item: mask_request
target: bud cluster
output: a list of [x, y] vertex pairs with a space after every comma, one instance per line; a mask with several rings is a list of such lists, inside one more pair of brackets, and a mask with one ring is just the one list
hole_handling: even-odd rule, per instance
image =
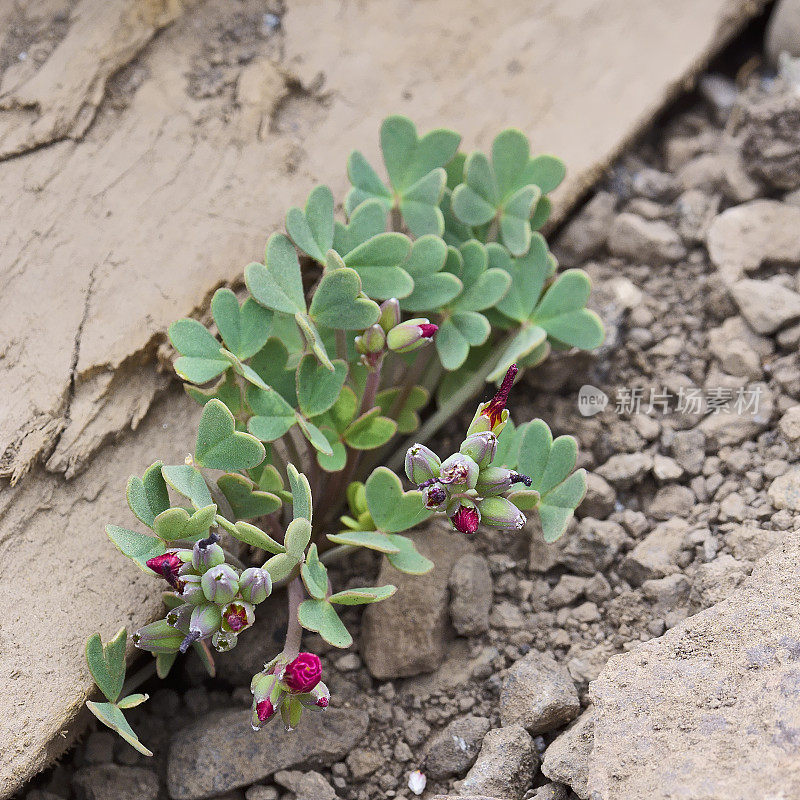
[[236, 645], [239, 634], [255, 622], [255, 606], [268, 598], [272, 588], [271, 577], [266, 570], [255, 567], [239, 570], [225, 562], [225, 553], [218, 543], [219, 537], [213, 532], [209, 537], [196, 543], [192, 549], [177, 549], [146, 561], [148, 567], [166, 579], [183, 602], [168, 612], [165, 619], [159, 620], [136, 631], [132, 638], [137, 647], [155, 653], [185, 652], [192, 643], [209, 639], [218, 652], [226, 652]]
[[475, 533], [480, 523], [490, 527], [502, 529], [521, 529], [527, 520], [520, 510], [505, 496], [518, 482], [530, 487], [532, 478], [492, 464], [496, 456], [498, 436], [506, 424], [509, 416], [506, 404], [517, 370], [515, 364], [508, 371], [499, 391], [491, 401], [479, 405], [458, 452], [441, 461], [433, 451], [421, 444], [414, 444], [406, 453], [405, 466], [406, 476], [422, 491], [426, 507], [447, 514], [456, 530], [470, 534]]
[[417, 318], [401, 322], [400, 305], [397, 299], [391, 298], [380, 304], [381, 315], [377, 323], [368, 328], [359, 336], [355, 337], [355, 349], [360, 354], [362, 363], [373, 369], [377, 366], [387, 349], [399, 353], [409, 353], [431, 342], [439, 327], [425, 318]]
[[292, 661], [281, 655], [265, 666], [264, 670], [256, 674], [251, 681], [251, 691], [253, 697], [251, 726], [256, 731], [263, 724], [271, 719], [280, 711], [286, 730], [293, 730], [297, 725], [304, 709], [324, 709], [328, 707], [330, 699], [330, 693], [327, 687], [321, 680], [321, 660], [314, 654], [302, 651]]

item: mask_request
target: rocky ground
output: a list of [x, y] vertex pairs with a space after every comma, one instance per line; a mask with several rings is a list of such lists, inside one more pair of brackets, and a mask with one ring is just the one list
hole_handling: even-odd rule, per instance
[[[624, 731], [629, 747], [659, 764], [737, 724], [766, 708], [778, 715], [783, 706], [757, 681], [773, 661], [791, 665], [800, 653], [796, 635], [773, 622], [788, 619], [798, 579], [780, 573], [798, 552], [794, 531], [800, 510], [800, 357], [800, 280], [800, 99], [790, 88], [755, 75], [737, 85], [721, 75], [708, 75], [693, 101], [667, 118], [624, 159], [553, 244], [563, 266], [583, 265], [595, 279], [594, 303], [608, 326], [608, 340], [599, 354], [554, 358], [518, 386], [515, 418], [544, 417], [557, 432], [575, 432], [581, 444], [581, 464], [589, 470], [589, 493], [568, 533], [554, 546], [524, 535], [483, 532], [470, 542], [433, 523], [417, 539], [438, 569], [421, 580], [387, 575], [406, 593], [401, 617], [393, 601], [371, 607], [360, 622], [360, 651], [339, 652], [308, 636], [306, 646], [322, 655], [333, 705], [289, 737], [275, 724], [255, 735], [248, 728], [249, 678], [280, 639], [281, 609], [277, 603], [231, 654], [219, 658], [219, 676], [212, 682], [190, 658], [165, 684], [149, 683], [150, 702], [130, 714], [133, 726], [157, 756], [146, 760], [106, 730], [94, 730], [62, 764], [38, 777], [23, 796], [30, 800], [66, 798], [280, 800], [369, 800], [413, 797], [408, 776], [418, 769], [428, 778], [424, 795], [554, 800], [614, 790], [613, 797], [668, 797], [666, 788], [644, 783], [619, 747], [618, 730]], [[725, 769], [740, 785], [696, 797], [740, 797], [745, 786], [800, 791], [786, 759], [797, 747], [796, 711], [774, 723], [786, 734], [758, 755], [768, 774], [734, 770], [709, 744], [700, 763], [708, 781]], [[676, 663], [686, 670], [681, 686], [713, 687], [695, 728], [696, 702], [658, 690]], [[365, 554], [343, 568], [337, 586], [374, 580], [380, 564]], [[589, 383], [610, 398], [603, 413], [585, 418], [578, 411], [578, 391]], [[656, 725], [636, 729], [635, 722], [663, 707], [663, 727], [650, 751]], [[783, 697], [796, 702], [797, 673], [780, 677]], [[656, 688], [641, 694], [635, 720], [624, 690], [639, 686]], [[742, 674], [725, 671], [742, 651], [750, 661]], [[741, 587], [757, 561], [777, 545], [763, 566]], [[442, 438], [455, 442], [461, 427], [454, 422]]]

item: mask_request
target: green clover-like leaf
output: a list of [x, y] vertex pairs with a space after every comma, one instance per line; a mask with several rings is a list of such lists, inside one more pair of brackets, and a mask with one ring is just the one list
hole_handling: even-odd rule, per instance
[[515, 259], [507, 257], [502, 261], [501, 267], [511, 276], [511, 285], [508, 291], [496, 304], [496, 308], [515, 322], [524, 322], [530, 318], [540, 298], [544, 285], [554, 274], [556, 267], [556, 261], [549, 252], [546, 242], [540, 233], [533, 234], [530, 248], [525, 255]]
[[406, 574], [419, 575], [425, 574], [434, 568], [434, 563], [418, 552], [412, 540], [407, 537], [395, 534], [389, 534], [388, 538], [400, 551], [396, 553], [388, 553], [386, 557], [390, 564], [398, 570]]
[[[419, 427], [420, 421], [417, 412], [427, 404], [429, 397], [427, 390], [421, 386], [414, 386], [408, 393], [398, 388], [385, 390], [377, 394], [375, 401], [376, 405], [384, 416], [397, 419], [397, 432], [404, 434], [411, 433]], [[394, 409], [403, 393], [407, 395], [400, 409], [394, 414]]]
[[296, 422], [295, 409], [275, 390], [265, 391], [253, 386], [247, 388], [246, 394], [248, 403], [254, 414], [248, 421], [248, 431], [259, 440], [263, 442], [275, 441], [285, 434]]
[[333, 248], [339, 255], [344, 256], [369, 239], [381, 233], [386, 232], [386, 221], [387, 211], [385, 206], [380, 200], [372, 199], [363, 202], [355, 208], [349, 219], [349, 223], [345, 225], [337, 221], [335, 225]]
[[231, 371], [227, 371], [219, 382], [213, 386], [206, 388], [184, 384], [184, 390], [188, 396], [201, 405], [205, 405], [210, 399], [217, 399], [224, 403], [234, 415], [240, 413], [242, 404], [241, 392], [235, 374]]
[[249, 297], [240, 308], [236, 295], [229, 289], [220, 287], [214, 294], [211, 305], [212, 313], [218, 329], [227, 349], [239, 359], [248, 359], [257, 353], [269, 338], [272, 318], [272, 313]]
[[302, 413], [308, 417], [320, 415], [333, 406], [337, 400], [347, 377], [347, 363], [339, 359], [332, 362], [335, 368], [334, 373], [328, 370], [309, 354], [302, 359], [298, 368], [296, 377], [298, 402]]
[[221, 476], [217, 481], [218, 486], [227, 500], [237, 520], [244, 520], [251, 519], [275, 512], [282, 506], [281, 499], [275, 494], [261, 490], [249, 479], [239, 474], [231, 473]]
[[392, 543], [388, 535], [382, 532], [376, 531], [343, 530], [336, 534], [328, 534], [327, 537], [331, 542], [341, 545], [346, 545], [354, 547], [362, 547], [386, 554], [400, 552], [400, 548], [396, 545]]
[[539, 492], [540, 498], [538, 509], [546, 542], [554, 541], [562, 535], [577, 506], [582, 500], [586, 490], [584, 469], [573, 472], [577, 458], [577, 443], [572, 436], [560, 436], [554, 440], [548, 426], [541, 420], [533, 420], [527, 427], [522, 438], [518, 463], [518, 470], [532, 478], [530, 489]]
[[328, 186], [321, 185], [314, 188], [309, 195], [304, 208], [291, 207], [286, 216], [286, 229], [296, 246], [316, 261], [324, 265], [327, 251], [332, 248], [334, 237], [334, 198]]
[[326, 599], [328, 588], [328, 575], [327, 570], [324, 565], [319, 559], [316, 544], [311, 544], [307, 554], [305, 562], [301, 565], [301, 578], [310, 596], [315, 599], [322, 600]]
[[413, 279], [414, 289], [410, 294], [401, 300], [401, 309], [414, 312], [437, 310], [446, 305], [461, 293], [463, 286], [459, 278], [447, 271], [443, 271], [448, 254], [447, 246], [440, 237], [432, 235], [425, 235], [414, 241], [408, 257], [402, 267]]
[[368, 508], [377, 528], [386, 533], [396, 533], [409, 529], [430, 517], [433, 512], [424, 506], [422, 493], [416, 490], [404, 492], [399, 477], [386, 467], [379, 467], [371, 473], [365, 484], [365, 495]]
[[550, 339], [562, 344], [588, 350], [598, 347], [604, 339], [604, 331], [602, 322], [597, 314], [585, 307], [591, 290], [591, 281], [584, 271], [577, 269], [570, 269], [561, 274], [545, 293], [531, 317], [531, 321], [545, 330]]
[[166, 542], [184, 539], [193, 541], [207, 536], [209, 528], [215, 521], [217, 507], [213, 503], [205, 507], [197, 510], [191, 516], [186, 509], [178, 507], [166, 509], [155, 518], [154, 528], [157, 535]]
[[301, 625], [308, 630], [319, 633], [322, 638], [331, 645], [338, 648], [348, 648], [354, 643], [351, 635], [340, 619], [336, 611], [329, 601], [318, 599], [310, 599], [302, 602], [298, 610], [298, 619]]
[[313, 507], [312, 496], [309, 482], [306, 476], [298, 471], [293, 464], [287, 464], [287, 474], [291, 488], [293, 508], [293, 515], [295, 519], [302, 518], [306, 519], [309, 523], [312, 522], [312, 515]]
[[164, 542], [159, 538], [129, 530], [115, 525], [106, 525], [105, 530], [113, 544], [125, 555], [136, 563], [139, 568], [148, 573], [153, 574], [146, 564], [147, 560], [164, 554], [166, 550]]
[[202, 473], [192, 465], [176, 465], [172, 466], [162, 466], [161, 471], [166, 483], [179, 493], [190, 500], [196, 509], [205, 507], [213, 503], [212, 497]]
[[288, 314], [305, 313], [306, 308], [299, 262], [295, 248], [287, 237], [281, 234], [272, 234], [267, 242], [265, 264], [251, 263], [245, 268], [245, 281], [248, 289], [255, 300], [267, 309]]
[[103, 645], [99, 633], [94, 633], [88, 640], [86, 644], [86, 659], [91, 674], [97, 686], [111, 703], [116, 702], [122, 690], [126, 671], [125, 654], [127, 635], [126, 629], [122, 628], [109, 642]]
[[221, 346], [217, 339], [198, 321], [191, 319], [182, 319], [174, 322], [169, 326], [168, 335], [174, 347], [181, 355], [176, 361], [174, 367], [178, 375], [183, 379], [196, 384], [204, 384], [219, 376], [229, 368], [230, 364], [220, 353]]
[[341, 330], [363, 330], [376, 322], [380, 315], [380, 309], [374, 301], [365, 296], [362, 290], [362, 279], [358, 271], [350, 268], [337, 268], [324, 274], [314, 294], [310, 309], [310, 317], [321, 325]]
[[380, 415], [380, 410], [376, 407], [366, 412], [353, 421], [343, 432], [343, 439], [351, 448], [359, 450], [368, 450], [377, 448], [388, 442], [397, 430], [397, 423], [393, 420]]
[[293, 556], [288, 553], [282, 553], [273, 556], [265, 562], [262, 568], [268, 571], [273, 583], [285, 580], [295, 571], [300, 559]]
[[501, 353], [496, 368], [487, 376], [487, 381], [494, 382], [501, 380], [510, 366], [518, 362], [534, 351], [544, 343], [546, 338], [546, 333], [544, 329], [535, 325], [525, 325], [518, 332]]
[[201, 466], [229, 471], [251, 468], [261, 463], [265, 456], [264, 446], [258, 439], [249, 434], [236, 431], [234, 417], [225, 405], [217, 400], [210, 400], [204, 407], [199, 425], [195, 451], [195, 461]]
[[410, 240], [401, 233], [390, 232], [379, 234], [359, 245], [344, 256], [344, 265], [356, 271], [361, 279], [363, 290], [369, 297], [382, 300], [392, 297], [401, 298], [408, 296], [413, 291], [414, 283], [409, 274], [400, 266], [408, 257], [411, 247]]
[[135, 476], [130, 476], [126, 490], [126, 495], [129, 506], [136, 517], [148, 527], [153, 528], [156, 516], [170, 507], [170, 501], [166, 483], [161, 473], [163, 462], [157, 461], [146, 470], [142, 478]]

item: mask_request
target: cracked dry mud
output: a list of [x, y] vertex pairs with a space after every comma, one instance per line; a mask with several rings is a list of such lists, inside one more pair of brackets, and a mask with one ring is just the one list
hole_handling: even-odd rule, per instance
[[[374, 157], [379, 120], [388, 112], [408, 113], [424, 128], [448, 123], [464, 132], [466, 147], [485, 146], [497, 129], [511, 123], [528, 131], [537, 149], [557, 151], [570, 164], [570, 176], [557, 201], [560, 218], [621, 148], [761, 3], [681, 0], [666, 12], [659, 2], [642, 3], [633, 17], [626, 2], [577, 2], [564, 12], [553, 3], [506, 4], [487, 14], [483, 3], [443, 0], [407, 8], [400, 1], [363, 7], [294, 1], [267, 9], [257, 2], [67, 2], [52, 0], [31, 10], [0, 8], [0, 131], [0, 174], [7, 190], [0, 201], [0, 269], [7, 301], [0, 322], [3, 403], [0, 409], [0, 473], [15, 482], [0, 491], [0, 556], [5, 574], [25, 563], [26, 580], [39, 587], [36, 604], [22, 608], [10, 580], [0, 587], [5, 614], [0, 631], [0, 750], [0, 794], [8, 794], [71, 743], [87, 721], [78, 711], [91, 685], [81, 654], [86, 636], [100, 627], [105, 638], [123, 624], [135, 628], [158, 612], [150, 580], [122, 562], [102, 533], [103, 523], [123, 520], [125, 478], [158, 456], [180, 461], [190, 447], [197, 414], [171, 380], [163, 330], [177, 316], [204, 313], [213, 288], [238, 281], [244, 264], [260, 255], [267, 232], [280, 226], [286, 208], [301, 201], [316, 180], [342, 189], [347, 149], [357, 145]], [[545, 585], [527, 571], [521, 553], [501, 554], [507, 542], [489, 538], [481, 547], [492, 573], [496, 594], [488, 633], [447, 646], [451, 678], [433, 677], [408, 686], [387, 682], [365, 702], [382, 731], [377, 741], [357, 746], [345, 761], [319, 766], [337, 791], [353, 783], [353, 798], [402, 789], [406, 770], [421, 759], [427, 738], [456, 716], [473, 715], [471, 751], [477, 752], [484, 719], [497, 726], [497, 695], [504, 670], [530, 646], [553, 648], [561, 661], [567, 644], [547, 639], [559, 629], [548, 616], [527, 631], [529, 614], [555, 614], [535, 604]], [[100, 735], [92, 735], [101, 755], [82, 756], [40, 780], [62, 794], [76, 765], [85, 764], [73, 781], [80, 796], [98, 796], [97, 779], [136, 786], [142, 798], [164, 786]], [[142, 726], [164, 753], [167, 730], [157, 714], [179, 714], [182, 722], [229, 701], [239, 678], [212, 690], [194, 675], [195, 704], [168, 688]], [[100, 69], [69, 57], [76, 19], [109, 19], [121, 13], [132, 25], [96, 24], [93, 48], [106, 54]], [[355, 655], [335, 659], [343, 703], [374, 685]], [[76, 115], [75, 94], [46, 93], [58, 62], [77, 72], [66, 84], [82, 98]], [[409, 63], [409, 38], [386, 21], [400, 19], [421, 30]], [[582, 444], [601, 463], [613, 447], [589, 441]], [[456, 684], [477, 680], [476, 693], [458, 702]], [[292, 772], [274, 777], [283, 788], [299, 787]], [[402, 738], [391, 732], [395, 706], [401, 710]], [[433, 786], [448, 789], [458, 772]], [[372, 562], [355, 566], [354, 573], [374, 570]], [[594, 626], [590, 605], [579, 612]], [[595, 81], [599, 71], [610, 77], [603, 87]], [[631, 266], [633, 283], [645, 278]]]

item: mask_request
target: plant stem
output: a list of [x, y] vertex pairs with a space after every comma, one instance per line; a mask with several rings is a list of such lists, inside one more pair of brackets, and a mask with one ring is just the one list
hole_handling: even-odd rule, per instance
[[384, 356], [382, 354], [374, 369], [368, 374], [363, 395], [359, 414], [364, 414], [375, 406], [375, 400], [380, 383]]
[[329, 564], [334, 563], [340, 560], [356, 548], [352, 545], [337, 545], [320, 554], [320, 560], [325, 564]]
[[298, 619], [298, 610], [305, 593], [301, 579], [296, 577], [289, 584], [287, 592], [288, 602], [288, 621], [286, 637], [282, 655], [291, 660], [296, 658], [300, 650], [302, 639], [302, 628]]
[[479, 392], [494, 367], [497, 359], [496, 352], [493, 352], [473, 374], [469, 381], [462, 387], [461, 391], [454, 395], [437, 410], [395, 453], [386, 466], [395, 471], [404, 463], [406, 450], [416, 442], [424, 443], [447, 421], [458, 412], [466, 402]]
[[120, 697], [125, 697], [136, 689], [156, 674], [156, 663], [155, 659], [151, 659], [145, 666], [138, 670], [126, 680], [120, 693]]
[[336, 347], [337, 357], [346, 361], [347, 361], [347, 343], [346, 332], [340, 329], [336, 329]]

